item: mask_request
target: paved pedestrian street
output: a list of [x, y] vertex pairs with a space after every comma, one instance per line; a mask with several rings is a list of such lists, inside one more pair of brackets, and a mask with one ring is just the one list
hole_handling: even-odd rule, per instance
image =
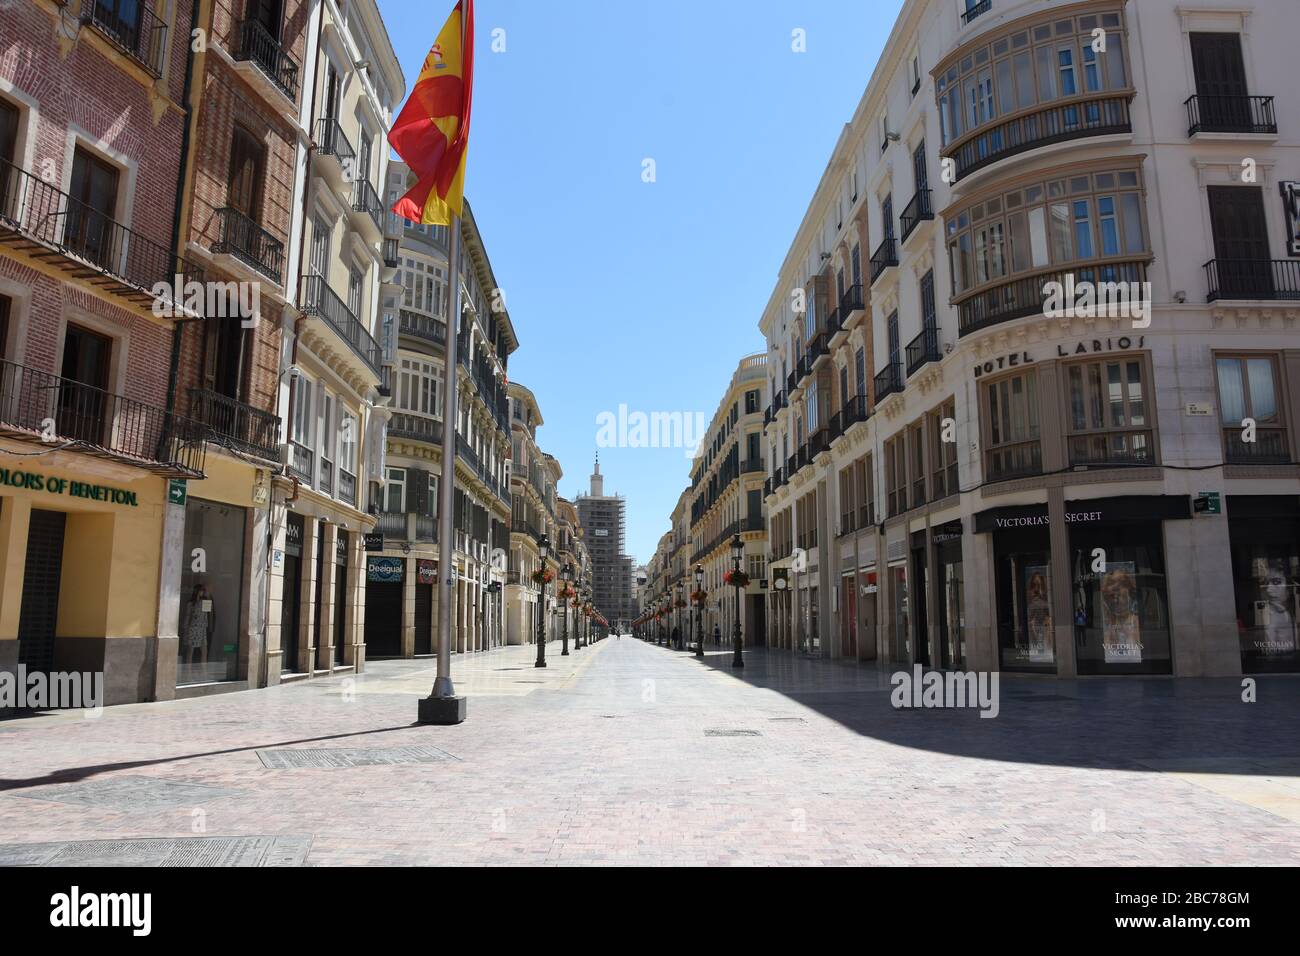
[[451, 727], [415, 725], [416, 704], [434, 679], [433, 660], [376, 661], [359, 677], [322, 679], [206, 698], [108, 708], [97, 720], [64, 711], [0, 724], [0, 863], [401, 864], [830, 864], [1300, 864], [1300, 699], [1295, 678], [1259, 679], [1257, 703], [1241, 703], [1239, 681], [1102, 680], [1076, 682], [1002, 679], [1000, 715], [982, 720], [975, 710], [894, 710], [888, 675], [864, 666], [749, 650], [743, 672], [732, 670], [730, 650], [710, 648], [705, 660], [624, 636], [560, 656], [558, 642], [548, 645], [548, 669], [533, 668], [534, 647], [514, 646], [452, 660], [458, 690], [469, 697], [469, 720]]

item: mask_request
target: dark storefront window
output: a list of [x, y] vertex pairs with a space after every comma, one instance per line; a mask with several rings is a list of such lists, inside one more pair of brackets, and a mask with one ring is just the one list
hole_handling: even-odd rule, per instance
[[1170, 627], [1161, 523], [1157, 522], [1134, 523], [1105, 523], [1092, 526], [1075, 526], [1070, 533], [1073, 630], [1079, 674], [1171, 674]]
[[1002, 670], [1056, 673], [1055, 637], [1052, 610], [1052, 590], [1049, 529], [1045, 526], [997, 533], [994, 541], [998, 637]]
[[186, 504], [185, 541], [181, 588], [177, 685], [184, 685], [237, 680], [242, 587], [245, 558], [245, 508], [206, 501], [190, 496]]
[[940, 590], [936, 595], [936, 625], [939, 644], [940, 666], [944, 669], [963, 669], [965, 665], [965, 643], [963, 603], [962, 540], [960, 531], [941, 526], [935, 532], [935, 562]]
[[1295, 498], [1241, 498], [1233, 496], [1228, 502], [1230, 540], [1237, 620], [1243, 671], [1250, 673], [1289, 672], [1300, 670], [1300, 639], [1296, 630], [1300, 619], [1300, 516]]

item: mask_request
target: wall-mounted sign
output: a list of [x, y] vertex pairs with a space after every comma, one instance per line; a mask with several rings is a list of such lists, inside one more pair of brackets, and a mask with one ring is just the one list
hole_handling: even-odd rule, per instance
[[405, 561], [400, 558], [382, 557], [370, 557], [367, 562], [367, 581], [378, 583], [400, 583], [404, 578]]
[[367, 552], [382, 552], [384, 549], [384, 536], [382, 532], [372, 532], [364, 534], [364, 550]]
[[0, 468], [0, 485], [57, 495], [107, 502], [132, 507], [138, 507], [137, 493], [110, 486], [94, 484], [14, 469]]
[[1063, 344], [1057, 344], [1057, 357], [1070, 357], [1085, 354], [1106, 352], [1120, 350], [1140, 349], [1144, 347], [1145, 336], [1138, 336], [1135, 340], [1127, 335], [1114, 338], [1095, 339], [1078, 342], [1072, 349]]
[[340, 528], [337, 533], [336, 539], [335, 558], [335, 565], [346, 566], [349, 547], [349, 533], [347, 530]]
[[975, 366], [975, 378], [979, 377], [1019, 366], [1031, 364], [1035, 361], [1028, 351], [1024, 351], [998, 357]]
[[1213, 407], [1206, 403], [1187, 403], [1185, 407], [1185, 414], [1190, 417], [1206, 417], [1213, 415]]
[[184, 505], [187, 497], [187, 479], [170, 479], [168, 486], [168, 504]]
[[1300, 182], [1288, 181], [1280, 184], [1284, 205], [1284, 209], [1287, 232], [1287, 243], [1288, 255], [1294, 257], [1300, 257]]
[[286, 524], [286, 553], [290, 556], [301, 557], [304, 532], [304, 522], [301, 515], [289, 513]]
[[270, 472], [258, 468], [254, 481], [252, 493], [252, 500], [255, 505], [264, 505], [268, 502], [270, 493]]
[[935, 527], [932, 530], [932, 539], [934, 543], [938, 544], [960, 539], [963, 534], [963, 525], [961, 520], [957, 519]]
[[1198, 514], [1217, 515], [1222, 513], [1220, 492], [1200, 492], [1193, 501], [1194, 512]]
[[[1066, 501], [1065, 506], [1065, 524], [1121, 523], [1137, 521], [1186, 519], [1191, 517], [1191, 505], [1188, 496], [1166, 495], [1140, 496], [1136, 495], [1078, 501]], [[983, 533], [1020, 530], [1050, 526], [1048, 507], [1046, 503], [1037, 505], [1011, 506], [987, 510], [974, 515], [974, 533]]]
[[432, 584], [437, 582], [438, 567], [437, 562], [425, 559], [417, 559], [417, 582], [423, 584]]

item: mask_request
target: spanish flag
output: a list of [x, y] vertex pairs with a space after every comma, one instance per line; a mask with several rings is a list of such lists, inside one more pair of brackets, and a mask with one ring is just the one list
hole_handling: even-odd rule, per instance
[[395, 213], [415, 223], [451, 225], [452, 218], [462, 215], [465, 166], [471, 107], [473, 63], [473, 0], [459, 0], [440, 32], [425, 62], [408, 100], [400, 112], [388, 136], [390, 145], [417, 176], [417, 184], [392, 207]]

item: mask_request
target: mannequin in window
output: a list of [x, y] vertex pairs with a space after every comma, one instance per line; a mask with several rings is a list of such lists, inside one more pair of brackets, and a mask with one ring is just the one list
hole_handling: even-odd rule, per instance
[[198, 664], [206, 664], [209, 644], [215, 628], [215, 613], [212, 595], [206, 584], [199, 581], [194, 587], [186, 609], [181, 637], [186, 663], [192, 665], [197, 657]]

